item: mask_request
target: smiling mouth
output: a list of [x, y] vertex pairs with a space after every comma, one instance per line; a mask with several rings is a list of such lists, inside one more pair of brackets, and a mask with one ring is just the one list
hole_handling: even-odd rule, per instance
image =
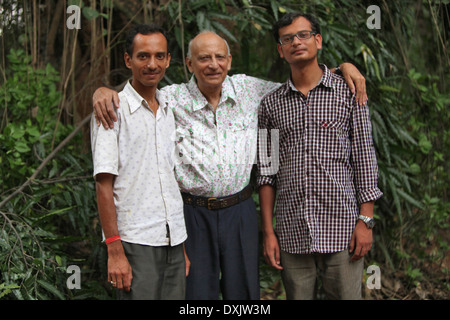
[[306, 52], [306, 49], [297, 49], [299, 50], [295, 50], [291, 53], [296, 54], [300, 54]]
[[143, 75], [147, 77], [155, 77], [160, 73], [154, 72], [143, 72]]

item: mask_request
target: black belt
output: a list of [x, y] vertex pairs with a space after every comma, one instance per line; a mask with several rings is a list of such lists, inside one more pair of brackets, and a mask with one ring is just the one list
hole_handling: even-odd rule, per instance
[[187, 193], [181, 192], [184, 203], [195, 206], [207, 207], [210, 210], [214, 210], [226, 208], [236, 204], [247, 199], [251, 196], [253, 192], [252, 187], [249, 185], [241, 191], [233, 195], [217, 198], [211, 198], [191, 195]]

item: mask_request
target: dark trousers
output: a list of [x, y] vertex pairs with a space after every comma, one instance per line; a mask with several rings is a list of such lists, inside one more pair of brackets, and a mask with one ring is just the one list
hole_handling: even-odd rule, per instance
[[186, 242], [186, 251], [191, 263], [186, 289], [186, 300], [218, 300], [220, 291], [224, 300], [258, 300], [260, 296], [258, 262], [258, 228], [256, 208], [252, 197], [246, 200], [228, 208], [216, 210], [210, 210], [205, 207], [195, 206], [185, 204], [184, 209], [188, 238]]

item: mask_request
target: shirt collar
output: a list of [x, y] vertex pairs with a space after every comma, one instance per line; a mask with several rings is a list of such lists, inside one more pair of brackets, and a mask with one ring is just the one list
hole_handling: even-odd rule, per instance
[[[330, 70], [328, 69], [326, 65], [322, 64], [319, 64], [319, 66], [323, 71], [322, 77], [316, 86], [316, 87], [320, 85], [334, 89], [332, 78], [332, 74]], [[290, 76], [283, 91], [284, 94], [286, 94], [290, 91], [294, 91], [298, 92], [297, 88], [295, 87], [293, 82], [291, 76]]]
[[[149, 108], [146, 100], [135, 90], [131, 84], [131, 80], [126, 82], [127, 83], [123, 90], [125, 94], [127, 99], [130, 112], [132, 114], [142, 106]], [[159, 108], [165, 116], [167, 114], [168, 102], [165, 98], [163, 94], [158, 90], [156, 90], [156, 99], [159, 104]]]
[[[193, 75], [187, 85], [188, 89], [191, 94], [192, 98], [192, 110], [195, 111], [199, 110], [207, 106], [208, 102], [204, 95], [203, 95], [199, 89], [194, 75]], [[232, 106], [236, 105], [237, 100], [235, 91], [232, 84], [229, 76], [226, 77], [222, 85], [222, 89], [221, 96], [219, 104], [228, 100], [229, 98], [232, 102]]]

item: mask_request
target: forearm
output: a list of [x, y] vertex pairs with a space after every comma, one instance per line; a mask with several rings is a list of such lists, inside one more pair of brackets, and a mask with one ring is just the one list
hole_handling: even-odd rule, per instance
[[368, 202], [362, 203], [360, 207], [360, 215], [366, 216], [372, 218], [373, 218], [374, 204], [375, 201], [370, 201]]
[[[106, 239], [116, 236], [120, 236], [117, 224], [117, 217], [113, 194], [113, 182], [114, 176], [110, 174], [98, 174], [96, 180], [97, 202], [101, 226]], [[107, 249], [109, 257], [114, 257], [124, 258], [124, 250], [121, 241], [114, 241], [107, 245]]]
[[113, 195], [113, 186], [111, 177], [103, 177], [97, 179], [96, 184], [97, 198], [97, 202], [100, 220], [103, 231], [106, 238], [119, 235], [117, 224], [116, 208], [115, 207]]
[[274, 233], [273, 224], [273, 215], [275, 200], [275, 188], [272, 186], [267, 184], [263, 185], [259, 188], [259, 194], [261, 213], [261, 217], [262, 231], [264, 235], [270, 235]]
[[353, 107], [351, 130], [351, 165], [354, 169], [354, 180], [357, 193], [358, 202], [361, 204], [377, 200], [382, 194], [378, 187], [378, 165], [372, 135], [372, 129], [369, 112], [367, 105], [359, 106], [355, 104]]

